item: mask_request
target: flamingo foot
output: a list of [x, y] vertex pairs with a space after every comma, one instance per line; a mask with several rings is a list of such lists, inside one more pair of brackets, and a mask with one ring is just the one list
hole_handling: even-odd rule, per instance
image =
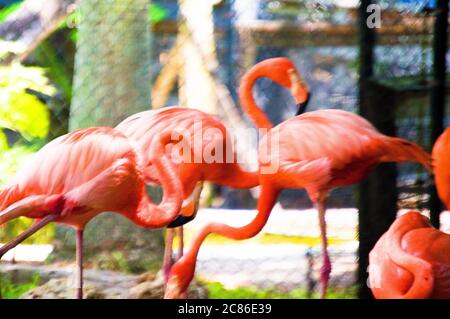
[[325, 253], [324, 257], [323, 264], [320, 271], [320, 278], [321, 286], [320, 293], [321, 299], [325, 299], [331, 272], [332, 268], [332, 267], [328, 253]]

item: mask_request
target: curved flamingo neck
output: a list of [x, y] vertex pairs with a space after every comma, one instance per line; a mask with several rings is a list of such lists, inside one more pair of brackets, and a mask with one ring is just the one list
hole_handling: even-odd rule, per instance
[[201, 245], [208, 235], [213, 233], [235, 240], [242, 240], [250, 238], [258, 234], [262, 229], [266, 223], [278, 196], [279, 190], [267, 186], [262, 187], [262, 191], [257, 208], [258, 212], [255, 218], [247, 225], [240, 227], [234, 227], [221, 223], [211, 223], [204, 226], [193, 240], [192, 244], [187, 253], [173, 266], [183, 272], [183, 276], [178, 277], [182, 280], [182, 290], [188, 289], [187, 288], [194, 275], [196, 261]]
[[238, 164], [233, 164], [233, 168], [228, 170], [228, 175], [224, 176], [219, 179], [212, 181], [217, 184], [228, 187], [246, 189], [255, 187], [259, 185], [259, 170], [253, 171], [249, 171], [245, 170]]
[[262, 77], [269, 77], [269, 75], [265, 74], [260, 66], [256, 65], [245, 74], [241, 81], [239, 89], [239, 95], [241, 103], [243, 109], [252, 120], [258, 128], [265, 129], [270, 129], [274, 126], [263, 110], [257, 105], [253, 95], [253, 88], [256, 82], [256, 80]]
[[142, 190], [143, 195], [134, 219], [139, 224], [144, 227], [155, 228], [165, 227], [177, 217], [181, 209], [183, 198], [183, 187], [179, 178], [177, 175], [173, 164], [167, 156], [165, 152], [165, 146], [171, 142], [171, 132], [166, 132], [158, 138], [155, 138], [150, 150], [151, 155], [150, 160], [156, 169], [163, 191], [163, 197], [160, 205], [154, 205], [145, 193], [145, 185]]
[[392, 226], [387, 235], [387, 252], [392, 261], [400, 267], [405, 269], [413, 274], [414, 278], [413, 283], [406, 293], [402, 294], [397, 294], [392, 298], [417, 299], [421, 299], [428, 298], [432, 292], [434, 284], [433, 270], [431, 264], [424, 260], [414, 256], [404, 251], [401, 245], [404, 235], [413, 229], [427, 227], [422, 220], [417, 218], [422, 216], [404, 216], [404, 218], [412, 217], [407, 220], [399, 220]]
[[241, 188], [246, 189], [255, 187], [259, 185], [259, 170], [253, 171], [248, 171], [240, 170], [240, 174], [235, 176], [232, 186], [234, 188]]

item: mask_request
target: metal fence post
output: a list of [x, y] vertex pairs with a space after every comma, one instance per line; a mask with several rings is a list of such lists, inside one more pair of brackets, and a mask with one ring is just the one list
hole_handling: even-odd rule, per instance
[[[434, 28], [433, 51], [433, 85], [431, 91], [431, 136], [433, 144], [443, 131], [445, 118], [446, 114], [445, 110], [446, 106], [446, 73], [447, 71], [446, 62], [448, 31], [448, 0], [438, 0], [437, 3]], [[431, 188], [430, 205], [430, 216], [431, 222], [434, 227], [439, 228], [440, 224], [439, 217], [442, 210], [442, 206], [437, 194], [434, 184]]]

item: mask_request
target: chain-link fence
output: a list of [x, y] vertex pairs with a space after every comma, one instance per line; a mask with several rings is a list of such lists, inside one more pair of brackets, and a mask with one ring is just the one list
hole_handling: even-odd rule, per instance
[[[293, 0], [132, 0], [56, 0], [46, 1], [26, 0], [22, 1], [0, 1], [1, 72], [0, 87], [0, 152], [1, 182], [6, 183], [12, 173], [46, 142], [75, 128], [102, 125], [114, 126], [129, 115], [138, 111], [172, 105], [184, 105], [217, 115], [228, 127], [237, 128], [253, 125], [241, 110], [237, 90], [241, 76], [255, 63], [269, 57], [286, 56], [292, 59], [308, 84], [312, 93], [309, 110], [335, 108], [358, 112], [358, 1], [319, 0], [315, 1]], [[198, 271], [201, 277], [221, 282], [228, 287], [249, 286], [261, 289], [275, 288], [283, 291], [312, 288], [318, 277], [318, 229], [315, 212], [288, 211], [283, 215], [282, 209], [307, 209], [311, 205], [305, 192], [292, 189], [281, 194], [279, 212], [274, 213], [276, 228], [266, 231], [254, 241], [239, 243], [213, 241], [205, 246], [200, 255]], [[378, 36], [375, 52], [375, 77], [386, 94], [385, 103], [397, 103], [396, 130], [398, 135], [431, 149], [428, 84], [431, 75], [432, 56], [431, 51], [434, 16], [434, 1], [391, 0], [377, 2], [381, 20], [375, 29]], [[334, 191], [329, 200], [330, 207], [348, 209], [330, 213], [330, 242], [334, 267], [332, 285], [349, 288], [355, 284], [357, 224], [354, 189], [346, 188]], [[256, 101], [276, 124], [295, 115], [295, 104], [289, 92], [267, 79], [260, 79], [254, 91]], [[398, 177], [401, 207], [420, 208], [427, 199], [425, 190], [429, 178], [423, 170], [414, 165], [401, 165]], [[254, 207], [254, 202], [239, 191], [217, 188], [210, 188], [217, 198], [211, 204], [216, 208], [231, 208]], [[232, 221], [240, 214], [228, 210], [222, 213], [209, 209], [198, 216], [218, 215], [224, 221]], [[256, 149], [256, 145], [245, 145], [241, 150]], [[195, 232], [195, 220], [187, 229]]]
[[[415, 142], [430, 151], [434, 142], [431, 133], [431, 125], [430, 90], [432, 81], [433, 49], [433, 39], [435, 15], [435, 1], [379, 1], [382, 8], [382, 21], [384, 29], [376, 29], [377, 37], [375, 51], [374, 77], [380, 85], [378, 94], [385, 95], [385, 103], [391, 103], [394, 110], [396, 135]], [[424, 169], [412, 164], [407, 163], [399, 167], [398, 178], [400, 206], [405, 207], [422, 209], [426, 207], [429, 199], [427, 192], [431, 181]]]

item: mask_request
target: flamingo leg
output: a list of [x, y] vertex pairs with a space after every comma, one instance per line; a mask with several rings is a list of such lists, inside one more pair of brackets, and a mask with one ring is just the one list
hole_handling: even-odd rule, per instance
[[178, 260], [183, 256], [184, 252], [184, 230], [183, 226], [179, 226], [181, 227], [176, 228], [178, 240], [178, 247], [177, 256], [176, 260]]
[[76, 253], [77, 273], [77, 299], [83, 299], [83, 229], [77, 229], [76, 232]]
[[325, 218], [326, 208], [326, 199], [320, 199], [316, 204], [319, 216], [319, 221], [320, 231], [322, 246], [322, 251], [323, 263], [320, 272], [320, 283], [321, 281], [320, 295], [322, 299], [326, 298], [326, 293], [330, 276], [331, 270], [331, 264], [327, 248], [326, 222]]
[[25, 240], [52, 221], [53, 221], [60, 216], [57, 215], [49, 215], [44, 218], [40, 221], [36, 223], [23, 232], [18, 236], [14, 239], [1, 247], [0, 250], [0, 259], [5, 254], [11, 249], [15, 247]]
[[166, 286], [169, 276], [170, 272], [173, 262], [173, 258], [172, 254], [173, 252], [173, 248], [174, 230], [170, 228], [166, 228], [165, 241], [165, 246], [163, 262], [163, 268], [162, 266], [164, 281], [164, 286]]
[[[176, 227], [178, 239], [179, 243], [176, 262], [177, 261], [183, 257], [184, 251], [184, 230], [183, 226], [181, 226], [177, 228]], [[187, 299], [189, 298], [189, 294], [188, 290], [185, 290], [180, 296], [181, 299]]]

